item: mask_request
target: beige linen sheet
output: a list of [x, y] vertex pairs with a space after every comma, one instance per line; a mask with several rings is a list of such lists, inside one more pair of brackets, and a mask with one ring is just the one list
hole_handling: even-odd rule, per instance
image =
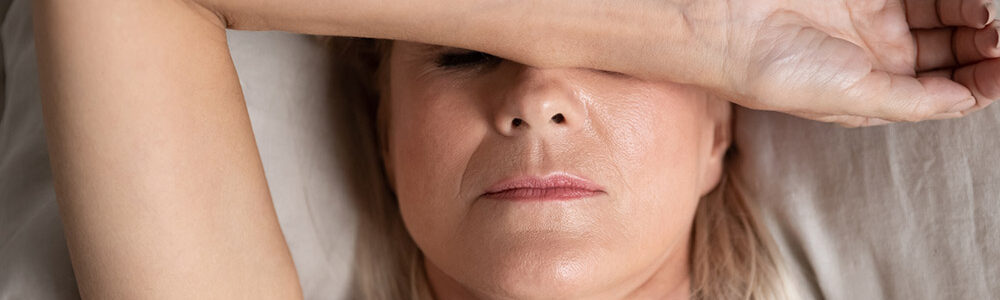
[[[995, 106], [962, 120], [897, 125], [864, 129], [846, 129], [775, 114], [740, 109], [736, 115], [736, 144], [740, 150], [739, 167], [741, 177], [761, 209], [766, 225], [774, 233], [804, 299], [1000, 299], [1000, 107]], [[347, 121], [351, 116], [331, 81], [331, 56], [310, 37], [281, 33], [230, 32], [230, 42], [279, 219], [293, 255], [307, 299], [347, 299], [357, 219], [352, 201], [360, 201], [363, 184], [355, 174], [364, 164], [357, 164], [356, 128]], [[10, 7], [0, 29], [5, 76], [0, 119], [0, 299], [78, 299], [51, 181], [40, 110], [29, 0], [0, 1], [0, 12]]]

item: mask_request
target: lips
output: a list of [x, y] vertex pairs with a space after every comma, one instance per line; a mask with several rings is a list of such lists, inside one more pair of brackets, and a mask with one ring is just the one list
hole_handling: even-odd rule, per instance
[[543, 177], [529, 176], [513, 178], [501, 181], [488, 188], [482, 197], [499, 200], [522, 201], [573, 200], [595, 196], [604, 193], [603, 188], [585, 179], [565, 173], [557, 173]]

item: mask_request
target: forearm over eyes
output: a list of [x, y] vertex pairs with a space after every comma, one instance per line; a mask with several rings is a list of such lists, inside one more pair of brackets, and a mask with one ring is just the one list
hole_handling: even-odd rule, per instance
[[217, 13], [228, 28], [252, 30], [279, 30], [313, 34], [398, 39], [478, 50], [536, 66], [551, 67], [582, 67], [614, 71], [661, 80], [701, 84], [718, 84], [718, 78], [700, 77], [717, 75], [716, 69], [721, 69], [725, 40], [725, 1], [711, 0], [553, 0], [531, 1], [487, 0], [383, 0], [377, 1], [323, 0], [192, 0]]

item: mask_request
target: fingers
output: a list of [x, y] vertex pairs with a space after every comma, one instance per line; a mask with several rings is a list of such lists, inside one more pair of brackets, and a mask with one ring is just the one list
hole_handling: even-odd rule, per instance
[[924, 71], [942, 68], [951, 68], [959, 65], [963, 65], [987, 59], [1000, 57], [1000, 31], [996, 22], [982, 29], [977, 29], [965, 27], [918, 30], [913, 30], [913, 37], [917, 47], [917, 71]]
[[[916, 78], [909, 76], [892, 74], [880, 71], [872, 71], [847, 89], [846, 94], [854, 96], [844, 100], [840, 115], [864, 116], [892, 121], [917, 121], [952, 117], [977, 105], [976, 100], [966, 87], [947, 78], [936, 76], [928, 76]], [[1000, 93], [1000, 85], [995, 85], [995, 90], [989, 91]], [[1000, 59], [999, 61], [995, 71], [1000, 71]]]
[[1000, 97], [1000, 60], [996, 59], [992, 59], [975, 64], [954, 69], [938, 70], [920, 73], [919, 76], [924, 77], [938, 77], [952, 80], [966, 87], [976, 100], [976, 104], [970, 108], [962, 111], [955, 117], [959, 117], [986, 107]]
[[911, 28], [922, 28], [926, 29], [950, 26], [961, 26], [977, 28], [983, 28], [993, 20], [996, 10], [991, 0], [904, 0], [908, 22]]
[[[867, 96], [855, 100], [855, 104], [866, 103], [866, 105], [852, 105], [849, 100], [844, 102], [844, 111], [833, 114], [797, 111], [790, 114], [807, 119], [830, 123], [835, 123], [848, 128], [880, 126], [902, 121], [910, 122], [928, 120], [943, 120], [963, 117], [972, 111], [985, 107], [991, 101], [975, 100], [968, 97], [970, 93], [966, 88], [952, 80], [954, 73], [950, 70], [938, 70], [923, 73], [917, 78], [874, 72], [857, 84], [855, 90], [847, 94]], [[992, 93], [1000, 94], [1000, 85], [994, 80], [986, 80], [995, 83], [988, 89], [984, 90], [983, 98]], [[997, 62], [988, 66], [1000, 72], [1000, 60], [993, 60]], [[977, 68], [966, 68], [969, 75], [977, 75]], [[973, 76], [964, 80], [975, 80]], [[959, 99], [956, 103], [953, 99]]]
[[967, 87], [976, 100], [975, 105], [963, 111], [963, 113], [967, 113], [981, 109], [989, 105], [996, 99], [1000, 98], [1000, 59], [993, 59], [960, 68], [954, 71], [953, 80]]

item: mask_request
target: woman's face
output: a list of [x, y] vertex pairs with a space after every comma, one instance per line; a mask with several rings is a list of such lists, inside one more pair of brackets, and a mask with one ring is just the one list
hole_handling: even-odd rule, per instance
[[461, 49], [395, 41], [389, 58], [388, 97], [383, 105], [388, 115], [385, 159], [407, 229], [425, 256], [428, 275], [437, 292], [460, 291], [483, 297], [543, 298], [623, 293], [647, 283], [651, 277], [668, 269], [687, 274], [687, 244], [697, 201], [718, 183], [723, 155], [729, 143], [729, 103], [711, 99], [705, 91], [677, 84], [649, 82], [617, 74], [585, 69], [540, 69]]

